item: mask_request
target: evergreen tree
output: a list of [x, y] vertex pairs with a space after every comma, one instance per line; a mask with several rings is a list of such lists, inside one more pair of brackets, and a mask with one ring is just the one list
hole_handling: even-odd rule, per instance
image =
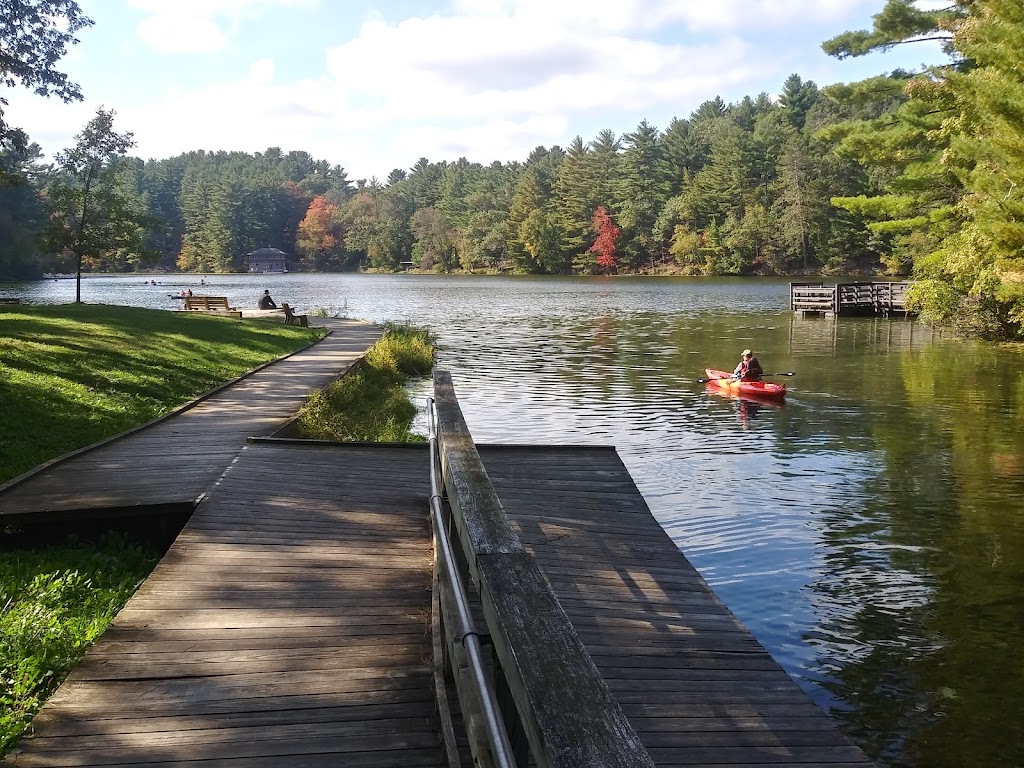
[[42, 150], [34, 142], [23, 148], [16, 147], [12, 141], [0, 140], [0, 174], [19, 181], [8, 186], [0, 185], [0, 280], [24, 279], [37, 277], [42, 272], [36, 241], [45, 224], [45, 212], [37, 187], [45, 170], [41, 162]]
[[797, 74], [793, 74], [785, 81], [780, 97], [780, 103], [786, 113], [786, 117], [791, 125], [798, 130], [802, 130], [805, 124], [807, 115], [819, 99], [820, 93], [814, 81], [805, 81]]
[[622, 166], [619, 218], [624, 230], [625, 244], [623, 248], [624, 258], [631, 267], [638, 267], [644, 260], [649, 260], [653, 266], [657, 244], [655, 228], [660, 211], [669, 197], [671, 187], [657, 129], [645, 120], [635, 130], [624, 137], [625, 149], [622, 159]]

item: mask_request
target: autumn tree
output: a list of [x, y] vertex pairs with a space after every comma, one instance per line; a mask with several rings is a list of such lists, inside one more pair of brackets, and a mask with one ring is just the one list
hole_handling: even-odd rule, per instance
[[149, 217], [140, 207], [126, 180], [126, 152], [135, 144], [131, 133], [117, 134], [113, 128], [114, 111], [100, 108], [76, 139], [76, 146], [55, 155], [57, 174], [47, 189], [47, 208], [49, 223], [46, 238], [51, 249], [57, 252], [70, 252], [74, 254], [76, 265], [76, 303], [81, 303], [81, 275], [83, 264], [99, 265], [113, 254], [134, 264], [148, 259], [143, 243], [144, 229], [149, 223]]
[[596, 265], [606, 271], [613, 271], [617, 266], [617, 256], [616, 249], [620, 234], [620, 230], [614, 223], [606, 210], [603, 206], [599, 206], [592, 217], [592, 230], [595, 235], [595, 240], [588, 250], [596, 254]]
[[298, 226], [298, 233], [296, 241], [296, 249], [306, 267], [312, 271], [324, 271], [338, 266], [343, 257], [343, 235], [338, 208], [321, 195], [313, 199], [308, 208], [305, 216]]

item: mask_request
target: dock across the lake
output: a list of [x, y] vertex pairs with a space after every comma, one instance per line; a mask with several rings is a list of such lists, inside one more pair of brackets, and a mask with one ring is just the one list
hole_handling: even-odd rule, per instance
[[261, 438], [249, 441], [211, 486], [160, 564], [34, 721], [33, 732], [4, 765], [228, 768], [350, 766], [522, 766], [642, 768], [652, 766], [866, 766], [870, 762], [807, 697], [714, 594], [657, 523], [613, 447], [475, 445], [447, 373], [436, 373], [430, 445], [369, 445]]
[[857, 282], [829, 285], [819, 282], [790, 283], [790, 310], [802, 315], [843, 316], [887, 316], [907, 314], [905, 295], [910, 282]]

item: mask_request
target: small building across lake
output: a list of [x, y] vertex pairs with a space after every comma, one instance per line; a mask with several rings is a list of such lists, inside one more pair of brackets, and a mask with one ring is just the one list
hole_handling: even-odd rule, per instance
[[268, 247], [264, 247], [249, 253], [245, 255], [246, 271], [253, 273], [262, 273], [267, 274], [288, 272], [291, 268], [289, 255], [279, 249]]

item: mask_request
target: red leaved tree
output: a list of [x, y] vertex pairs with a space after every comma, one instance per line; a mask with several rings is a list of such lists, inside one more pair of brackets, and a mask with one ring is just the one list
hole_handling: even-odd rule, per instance
[[311, 202], [304, 218], [299, 224], [296, 245], [308, 268], [315, 271], [336, 267], [342, 253], [343, 243], [341, 224], [338, 209], [323, 196], [317, 196]]
[[613, 222], [609, 214], [603, 206], [598, 206], [592, 218], [591, 227], [596, 236], [594, 243], [588, 250], [597, 255], [597, 265], [606, 270], [612, 270], [617, 267], [616, 248], [621, 232], [619, 228]]

